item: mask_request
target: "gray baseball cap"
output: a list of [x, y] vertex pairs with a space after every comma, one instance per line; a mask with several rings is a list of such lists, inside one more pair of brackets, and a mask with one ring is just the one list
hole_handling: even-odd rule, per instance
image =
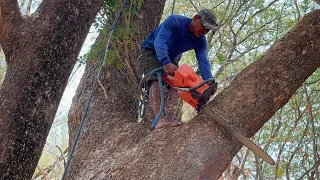
[[207, 9], [201, 9], [198, 13], [197, 15], [201, 18], [202, 22], [202, 23], [206, 29], [211, 30], [215, 32], [216, 32], [219, 26], [217, 20], [216, 16], [215, 15], [211, 10]]

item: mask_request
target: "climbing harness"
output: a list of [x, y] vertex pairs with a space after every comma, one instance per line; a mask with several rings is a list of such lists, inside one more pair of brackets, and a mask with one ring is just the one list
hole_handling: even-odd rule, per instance
[[[163, 113], [164, 109], [164, 92], [162, 80], [161, 76], [164, 74], [163, 69], [162, 67], [161, 67], [154, 70], [148, 74], [143, 77], [142, 78], [139, 85], [140, 95], [138, 105], [138, 122], [141, 122], [145, 112], [146, 105], [147, 105], [149, 90], [148, 82], [146, 82], [147, 77], [156, 75], [159, 83], [160, 93], [160, 110], [157, 115], [153, 121], [151, 128], [152, 129], [154, 129], [160, 118]], [[175, 4], [176, 0], [173, 0], [171, 14], [172, 15], [174, 14]]]
[[67, 172], [71, 162], [78, 140], [82, 131], [83, 126], [87, 115], [89, 110], [89, 106], [93, 96], [93, 92], [94, 92], [96, 87], [99, 74], [101, 70], [103, 64], [107, 56], [107, 53], [111, 37], [115, 27], [116, 23], [118, 20], [121, 14], [121, 12], [125, 7], [128, 2], [127, 1], [123, 1], [121, 6], [119, 10], [116, 15], [116, 17], [110, 29], [107, 43], [104, 49], [104, 52], [99, 64], [98, 70], [95, 76], [96, 77], [92, 85], [91, 92], [84, 111], [84, 115], [82, 117], [79, 128], [78, 128], [73, 144], [69, 154], [67, 162], [65, 168], [62, 178], [62, 180], [64, 180], [66, 177]]
[[160, 97], [160, 109], [152, 124], [151, 129], [154, 129], [158, 122], [160, 118], [163, 113], [164, 109], [164, 100], [165, 96], [164, 91], [162, 77], [164, 74], [163, 68], [161, 67], [159, 68], [153, 70], [153, 71], [146, 75], [141, 79], [139, 87], [140, 91], [140, 96], [138, 110], [138, 122], [140, 122], [142, 120], [145, 110], [148, 100], [149, 88], [149, 82], [147, 81], [149, 77], [154, 76], [155, 76], [156, 74], [159, 85]]

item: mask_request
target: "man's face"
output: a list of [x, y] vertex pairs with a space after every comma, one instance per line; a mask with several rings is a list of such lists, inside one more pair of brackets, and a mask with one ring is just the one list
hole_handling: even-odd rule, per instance
[[196, 16], [195, 16], [193, 20], [194, 21], [193, 24], [193, 32], [196, 37], [199, 37], [204, 35], [208, 33], [209, 29], [208, 31], [203, 25], [200, 17]]

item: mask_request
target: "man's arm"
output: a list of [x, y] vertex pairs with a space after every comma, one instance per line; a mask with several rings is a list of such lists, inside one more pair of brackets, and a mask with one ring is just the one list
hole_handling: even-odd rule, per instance
[[155, 39], [154, 44], [155, 49], [158, 60], [160, 61], [163, 66], [167, 64], [171, 63], [170, 59], [168, 55], [168, 49], [167, 42], [172, 34], [173, 28], [177, 25], [173, 16], [169, 16], [163, 23]]
[[207, 44], [205, 40], [199, 47], [195, 48], [196, 56], [198, 61], [198, 65], [201, 73], [202, 78], [205, 80], [214, 76], [212, 76], [211, 67], [209, 61], [207, 57]]

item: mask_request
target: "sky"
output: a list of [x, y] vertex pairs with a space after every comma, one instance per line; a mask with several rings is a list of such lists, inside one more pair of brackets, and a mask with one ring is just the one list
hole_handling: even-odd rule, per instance
[[[65, 111], [68, 111], [71, 105], [72, 101], [72, 99], [75, 94], [76, 89], [80, 81], [82, 76], [84, 73], [85, 65], [81, 65], [81, 67], [77, 69], [78, 65], [79, 64], [76, 64], [71, 74], [72, 78], [73, 79], [69, 79], [69, 81], [65, 90], [58, 109], [56, 116], [56, 118], [58, 118], [65, 115]], [[79, 57], [84, 55], [89, 51], [91, 46], [94, 42], [98, 34], [94, 27], [92, 25], [80, 52]]]
[[[80, 82], [81, 78], [84, 73], [85, 65], [81, 65], [78, 69], [78, 64], [76, 64], [71, 74], [72, 78], [69, 81], [63, 95], [61, 100], [52, 126], [48, 135], [46, 143], [45, 150], [49, 151], [52, 147], [57, 146], [64, 148], [66, 141], [68, 141], [68, 116], [69, 110], [71, 106], [73, 97]], [[90, 49], [91, 45], [95, 42], [96, 37], [99, 35], [93, 26], [92, 25], [88, 34], [80, 52], [79, 56], [85, 55]]]

